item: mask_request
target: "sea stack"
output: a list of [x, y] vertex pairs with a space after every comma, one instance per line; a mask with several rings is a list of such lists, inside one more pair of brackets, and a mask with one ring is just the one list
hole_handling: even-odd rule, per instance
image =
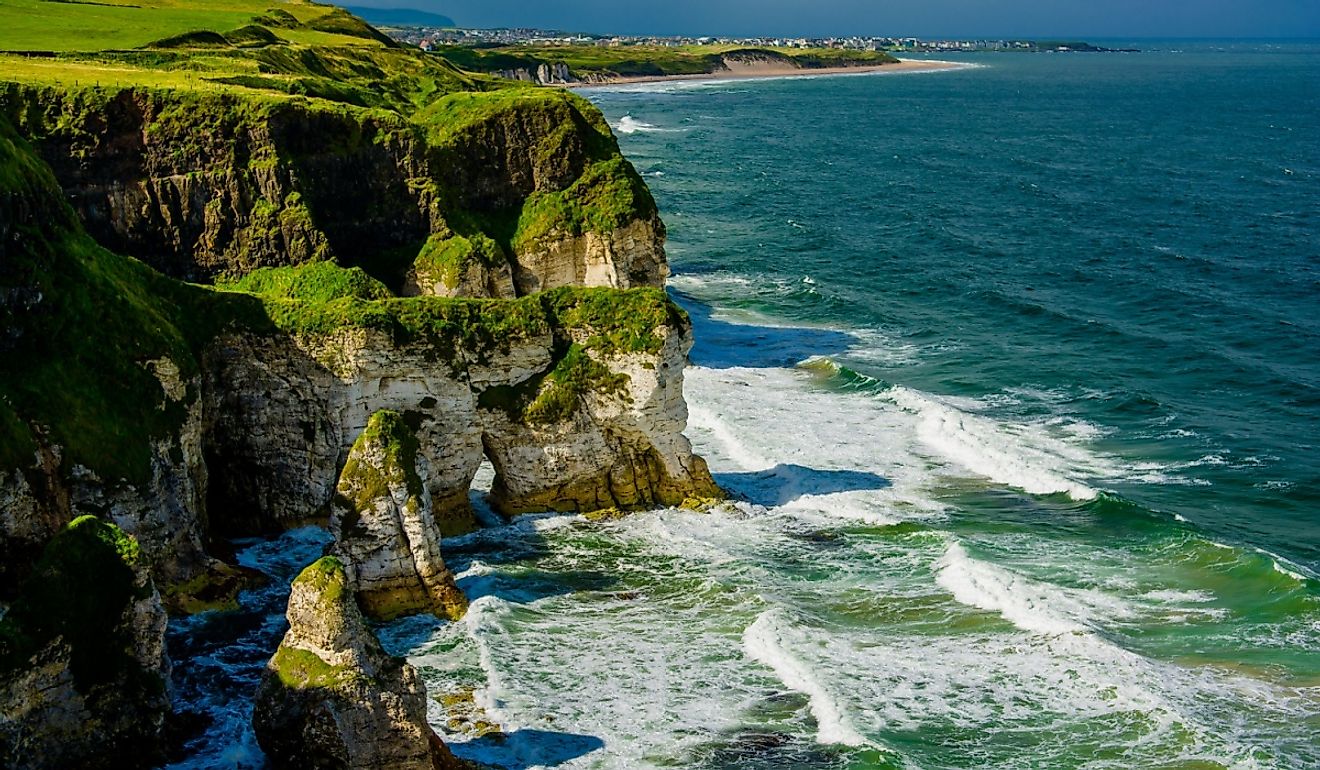
[[253, 719], [257, 740], [275, 768], [332, 768], [336, 770], [457, 770], [463, 767], [426, 722], [426, 692], [418, 672], [403, 660], [386, 654], [368, 627], [354, 599], [343, 563], [330, 555], [307, 567], [293, 583], [287, 613], [290, 628], [268, 666], [257, 697]]
[[386, 620], [427, 611], [447, 620], [460, 618], [468, 604], [441, 556], [441, 533], [434, 516], [427, 480], [428, 462], [419, 452], [418, 440], [400, 413], [392, 411], [376, 412], [352, 448], [339, 481], [330, 526], [336, 540], [334, 551], [343, 561], [348, 579], [363, 612], [374, 619]]

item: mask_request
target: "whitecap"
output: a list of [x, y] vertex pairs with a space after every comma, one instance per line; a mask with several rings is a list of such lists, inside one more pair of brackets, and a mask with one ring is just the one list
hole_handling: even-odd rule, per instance
[[858, 747], [872, 745], [858, 730], [843, 704], [826, 688], [814, 674], [809, 664], [794, 656], [789, 648], [791, 632], [778, 609], [765, 610], [745, 631], [743, 637], [744, 649], [749, 657], [772, 669], [784, 686], [808, 697], [810, 710], [817, 723], [817, 741], [822, 744], [830, 744]]
[[1112, 474], [1113, 467], [1101, 458], [1026, 425], [1015, 426], [958, 409], [933, 396], [901, 386], [896, 386], [884, 394], [887, 399], [921, 417], [920, 436], [925, 443], [953, 462], [989, 479], [1034, 494], [1066, 493], [1075, 500], [1086, 501], [1097, 497], [1098, 491], [1077, 478], [1077, 472], [1087, 466], [1098, 475]]

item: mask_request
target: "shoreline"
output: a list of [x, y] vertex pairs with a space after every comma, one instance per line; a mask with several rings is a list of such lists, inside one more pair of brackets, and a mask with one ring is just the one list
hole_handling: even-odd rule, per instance
[[896, 63], [872, 65], [817, 68], [798, 68], [752, 64], [718, 72], [694, 74], [651, 76], [620, 77], [607, 81], [589, 83], [585, 82], [556, 84], [565, 89], [584, 89], [605, 88], [629, 85], [674, 82], [712, 82], [845, 75], [909, 72], [934, 72], [969, 68], [976, 65], [944, 60], [901, 60]]

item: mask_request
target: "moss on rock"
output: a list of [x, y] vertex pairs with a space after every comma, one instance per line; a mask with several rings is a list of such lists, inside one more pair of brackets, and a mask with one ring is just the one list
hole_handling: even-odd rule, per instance
[[0, 672], [7, 672], [26, 665], [32, 655], [60, 638], [70, 649], [70, 666], [78, 691], [85, 693], [100, 685], [130, 681], [138, 686], [158, 690], [164, 686], [157, 676], [142, 669], [134, 655], [134, 641], [124, 619], [133, 603], [150, 595], [151, 585], [139, 583], [136, 571], [142, 564], [138, 543], [117, 527], [89, 515], [72, 521], [48, 545], [11, 609], [0, 622]]
[[[422, 480], [416, 470], [419, 445], [416, 437], [400, 413], [383, 409], [372, 415], [366, 428], [357, 440], [341, 475], [340, 490], [353, 489], [353, 498], [348, 500], [352, 510], [359, 512], [373, 505], [374, 501], [387, 495], [390, 485], [405, 485], [410, 496], [419, 497], [424, 493]], [[380, 446], [385, 461], [379, 465], [363, 461], [362, 448], [370, 445]]]

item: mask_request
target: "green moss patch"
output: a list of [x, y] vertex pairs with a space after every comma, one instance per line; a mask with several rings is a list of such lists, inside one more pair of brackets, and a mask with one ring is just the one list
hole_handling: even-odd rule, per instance
[[0, 622], [0, 671], [7, 672], [26, 665], [31, 656], [60, 637], [71, 650], [71, 669], [78, 689], [85, 693], [97, 685], [128, 680], [156, 689], [164, 686], [157, 677], [141, 670], [133, 655], [134, 641], [122, 620], [134, 601], [147, 597], [150, 590], [137, 587], [134, 571], [141, 559], [138, 543], [114, 525], [86, 515], [67, 525], [49, 544], [7, 615]]
[[363, 675], [354, 668], [330, 665], [311, 652], [297, 648], [281, 647], [272, 659], [269, 665], [284, 686], [293, 689], [334, 688], [348, 683]]
[[469, 235], [433, 236], [425, 244], [414, 262], [414, 268], [419, 278], [438, 280], [451, 290], [457, 287], [465, 273], [474, 265], [495, 268], [507, 263], [504, 251], [496, 241], [482, 232]]
[[336, 556], [325, 556], [304, 569], [293, 582], [294, 587], [301, 586], [314, 592], [318, 597], [318, 603], [324, 607], [330, 607], [343, 601], [348, 588], [348, 581], [343, 563]]
[[346, 298], [373, 300], [385, 299], [392, 296], [386, 286], [358, 268], [344, 268], [330, 262], [315, 262], [297, 266], [261, 268], [238, 279], [224, 281], [218, 286], [226, 290], [248, 292], [266, 297], [288, 299], [311, 303], [323, 303]]
[[523, 420], [530, 424], [543, 425], [567, 421], [577, 410], [588, 393], [599, 395], [617, 395], [626, 391], [629, 379], [626, 375], [615, 373], [604, 365], [592, 359], [581, 345], [573, 344], [552, 370], [534, 399], [527, 406], [522, 415]]
[[[356, 441], [340, 478], [354, 487], [354, 497], [346, 501], [353, 513], [358, 514], [370, 507], [374, 501], [387, 494], [389, 485], [405, 485], [411, 497], [420, 498], [424, 492], [423, 483], [416, 470], [419, 444], [413, 431], [406, 423], [404, 416], [397, 412], [385, 410], [374, 414], [363, 432]], [[380, 467], [364, 462], [361, 455], [374, 445], [383, 449], [384, 461]]]

